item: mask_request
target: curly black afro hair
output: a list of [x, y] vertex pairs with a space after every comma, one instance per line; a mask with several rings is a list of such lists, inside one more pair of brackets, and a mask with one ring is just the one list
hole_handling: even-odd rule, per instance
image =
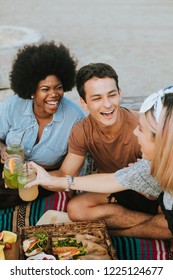
[[50, 75], [55, 75], [61, 82], [63, 86], [64, 92], [69, 91], [74, 87], [75, 83], [76, 72], [77, 60], [70, 55], [69, 49], [62, 44], [56, 46], [52, 40], [51, 42], [44, 42], [38, 45], [28, 45], [19, 50], [17, 54], [16, 58], [13, 63], [11, 72], [10, 77], [11, 89], [23, 99], [30, 99], [35, 92], [37, 88], [39, 82], [45, 78]]

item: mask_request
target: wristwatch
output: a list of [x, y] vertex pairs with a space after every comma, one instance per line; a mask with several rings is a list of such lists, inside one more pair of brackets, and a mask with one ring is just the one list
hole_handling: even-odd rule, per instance
[[67, 187], [65, 189], [66, 192], [69, 192], [71, 190], [71, 186], [74, 185], [74, 177], [69, 175], [66, 176], [67, 180]]

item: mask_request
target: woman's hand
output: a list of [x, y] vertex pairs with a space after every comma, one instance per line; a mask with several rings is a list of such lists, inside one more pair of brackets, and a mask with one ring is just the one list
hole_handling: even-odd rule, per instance
[[9, 155], [6, 150], [7, 147], [5, 146], [1, 148], [1, 163], [4, 164], [5, 162], [5, 160], [8, 156], [9, 158]]
[[51, 191], [63, 191], [65, 190], [67, 186], [66, 182], [66, 178], [64, 177], [61, 178], [50, 175], [44, 168], [34, 162], [30, 162], [29, 165], [33, 167], [35, 170], [37, 175], [35, 180], [25, 185], [25, 188], [29, 188], [35, 185], [40, 185], [46, 189], [50, 190]]
[[44, 168], [37, 164], [33, 162], [29, 162], [29, 165], [33, 167], [35, 170], [37, 175], [35, 180], [25, 185], [25, 188], [29, 188], [35, 185], [40, 185], [45, 186], [50, 184], [52, 179], [52, 176], [50, 175], [49, 174]]

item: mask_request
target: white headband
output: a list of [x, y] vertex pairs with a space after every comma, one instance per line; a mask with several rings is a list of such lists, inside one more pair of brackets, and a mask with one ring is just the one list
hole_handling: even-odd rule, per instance
[[170, 86], [164, 89], [160, 89], [157, 93], [154, 93], [147, 97], [141, 106], [139, 113], [144, 113], [146, 112], [153, 107], [154, 109], [154, 116], [157, 124], [160, 116], [160, 114], [163, 108], [162, 98], [168, 93], [173, 93], [173, 86]]

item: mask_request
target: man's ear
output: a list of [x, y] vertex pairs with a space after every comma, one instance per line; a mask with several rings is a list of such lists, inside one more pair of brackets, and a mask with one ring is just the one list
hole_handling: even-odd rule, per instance
[[80, 101], [81, 105], [84, 110], [88, 110], [87, 104], [84, 100], [84, 99], [80, 97]]
[[122, 101], [122, 93], [120, 87], [119, 89], [120, 101]]

